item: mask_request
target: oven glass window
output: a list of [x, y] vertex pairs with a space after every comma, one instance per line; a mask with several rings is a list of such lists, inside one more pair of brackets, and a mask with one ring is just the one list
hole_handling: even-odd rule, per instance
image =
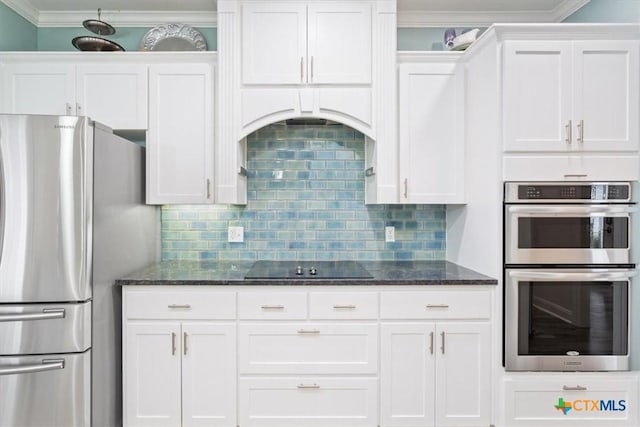
[[518, 355], [627, 355], [628, 295], [628, 281], [598, 282], [551, 282], [519, 281], [518, 286]]
[[518, 248], [523, 249], [568, 248], [581, 248], [624, 249], [628, 248], [629, 217], [602, 217], [594, 216], [592, 217], [518, 217]]

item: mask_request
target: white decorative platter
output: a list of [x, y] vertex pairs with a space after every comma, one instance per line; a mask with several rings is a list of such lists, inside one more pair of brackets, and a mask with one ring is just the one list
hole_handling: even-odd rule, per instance
[[172, 23], [157, 26], [149, 30], [143, 37], [140, 44], [140, 50], [145, 51], [203, 51], [207, 50], [207, 42], [199, 31], [186, 24]]

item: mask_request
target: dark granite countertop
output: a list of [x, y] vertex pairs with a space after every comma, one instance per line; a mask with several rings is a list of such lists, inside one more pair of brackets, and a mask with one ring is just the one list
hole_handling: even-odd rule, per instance
[[314, 285], [330, 286], [347, 285], [497, 285], [497, 280], [447, 261], [362, 261], [359, 262], [374, 277], [367, 279], [272, 279], [248, 280], [244, 277], [254, 261], [242, 262], [210, 261], [162, 261], [148, 266], [116, 281], [116, 285], [239, 285], [305, 286]]

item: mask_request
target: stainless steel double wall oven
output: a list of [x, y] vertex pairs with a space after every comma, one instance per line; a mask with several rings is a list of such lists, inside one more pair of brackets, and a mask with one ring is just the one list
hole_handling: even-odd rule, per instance
[[515, 371], [604, 371], [629, 369], [629, 306], [632, 278], [637, 273], [631, 258], [632, 226], [637, 209], [633, 196], [632, 184], [627, 182], [533, 183], [510, 182], [505, 184], [504, 211], [504, 254], [505, 314], [504, 323], [505, 369]]

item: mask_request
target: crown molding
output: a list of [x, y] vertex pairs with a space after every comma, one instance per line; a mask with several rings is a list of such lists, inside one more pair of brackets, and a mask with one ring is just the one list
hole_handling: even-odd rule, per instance
[[[397, 10], [398, 27], [487, 27], [495, 23], [534, 23], [561, 22], [591, 0], [565, 0], [552, 10], [544, 11], [438, 11], [403, 10]], [[130, 27], [152, 27], [160, 23], [175, 22], [185, 23], [194, 27], [217, 27], [217, 13], [213, 11], [113, 11], [103, 10], [102, 15], [106, 21], [115, 26]], [[0, 0], [3, 3], [37, 27], [77, 27], [83, 20], [95, 17], [95, 11], [39, 11], [32, 6], [28, 0]]]
[[[194, 27], [204, 28], [217, 26], [217, 13], [212, 11], [115, 11], [101, 10], [102, 19], [114, 26], [127, 27], [152, 27], [162, 23], [177, 22], [187, 24]], [[38, 11], [26, 0], [0, 0], [0, 1], [27, 20], [36, 27], [80, 27], [85, 19], [95, 19], [95, 10], [79, 11]]]
[[1, 2], [35, 26], [38, 26], [39, 16], [39, 11], [33, 7], [30, 3], [24, 0], [0, 0]]
[[545, 11], [522, 10], [514, 11], [433, 11], [407, 10], [398, 10], [397, 14], [398, 20], [398, 27], [404, 28], [417, 27], [488, 27], [496, 23], [539, 23], [560, 22], [591, 1], [589, 0], [566, 0], [553, 9]]

